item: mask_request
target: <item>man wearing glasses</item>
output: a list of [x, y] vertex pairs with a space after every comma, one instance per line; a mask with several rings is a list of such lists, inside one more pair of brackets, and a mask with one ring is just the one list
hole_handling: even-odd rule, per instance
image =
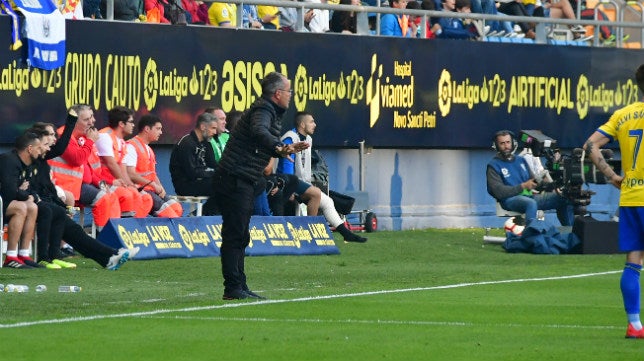
[[224, 287], [223, 300], [232, 300], [252, 298], [257, 299], [265, 298], [251, 291], [247, 285], [244, 261], [246, 248], [250, 241], [249, 224], [253, 209], [254, 199], [264, 188], [263, 172], [272, 157], [285, 157], [308, 148], [308, 143], [301, 142], [285, 145], [280, 141], [281, 119], [289, 105], [292, 94], [290, 81], [282, 74], [272, 71], [261, 82], [262, 94], [244, 114], [233, 130], [215, 174], [215, 195], [223, 218], [222, 233], [221, 258]]
[[151, 210], [153, 202], [151, 196], [144, 192], [139, 192], [136, 185], [132, 181], [127, 172], [126, 166], [123, 160], [127, 152], [127, 148], [124, 138], [132, 134], [134, 129], [134, 111], [126, 107], [118, 106], [108, 111], [108, 126], [100, 130], [98, 139], [95, 144], [101, 165], [100, 172], [102, 179], [112, 186], [112, 190], [118, 195], [122, 216], [133, 216], [139, 218], [146, 217]]

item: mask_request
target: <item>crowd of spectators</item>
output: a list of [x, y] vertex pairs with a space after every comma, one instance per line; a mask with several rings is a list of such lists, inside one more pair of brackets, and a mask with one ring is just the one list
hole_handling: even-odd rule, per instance
[[[285, 6], [275, 6], [243, 4], [242, 18], [238, 19], [237, 4], [222, 2], [205, 2], [194, 0], [114, 0], [114, 19], [125, 21], [143, 21], [170, 24], [188, 24], [273, 30], [322, 33], [328, 32], [411, 37], [471, 39], [479, 39], [485, 37], [514, 37], [534, 39], [536, 35], [534, 22], [519, 22], [490, 20], [482, 21], [444, 17], [427, 19], [427, 29], [421, 29], [422, 17], [416, 15], [382, 14], [378, 23], [375, 13], [368, 13], [368, 22], [360, 27], [357, 13], [352, 11], [317, 9], [304, 9], [302, 20], [298, 21], [298, 11], [296, 6], [289, 6], [288, 1], [296, 1], [345, 5], [360, 5], [377, 6], [379, 0], [296, 0], [285, 0]], [[576, 19], [576, 0], [383, 0], [379, 6], [401, 9], [425, 10], [530, 17], [543, 17]], [[106, 0], [84, 0], [82, 4], [84, 17], [99, 19], [106, 17]], [[581, 26], [569, 26], [570, 33], [577, 39], [586, 40], [586, 29]]]

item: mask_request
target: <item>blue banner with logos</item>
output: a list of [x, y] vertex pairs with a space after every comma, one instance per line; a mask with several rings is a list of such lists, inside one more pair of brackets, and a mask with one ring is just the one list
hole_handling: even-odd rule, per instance
[[[247, 109], [261, 93], [260, 81], [267, 72], [280, 71], [290, 79], [294, 90], [291, 105], [283, 120], [284, 130], [291, 128], [296, 111], [309, 111], [316, 119], [316, 147], [356, 147], [363, 139], [368, 146], [398, 148], [489, 148], [493, 132], [499, 129], [539, 129], [557, 141], [560, 147], [577, 147], [617, 109], [640, 99], [633, 73], [642, 61], [642, 50], [446, 40], [435, 40], [247, 30], [197, 26], [175, 26], [140, 23], [68, 20], [66, 26], [66, 53], [64, 67], [50, 71], [26, 67], [19, 52], [10, 52], [10, 35], [0, 39], [0, 106], [2, 112], [0, 142], [12, 143], [16, 135], [36, 121], [63, 124], [66, 107], [84, 102], [95, 108], [98, 128], [106, 125], [106, 110], [118, 105], [134, 108], [138, 116], [153, 111], [165, 121], [161, 144], [173, 144], [192, 129], [197, 115], [209, 106], [220, 106], [226, 111]], [[9, 17], [0, 17], [0, 28], [10, 29]]]
[[[141, 247], [136, 259], [209, 257], [220, 256], [222, 219], [218, 216], [171, 218], [133, 218], [111, 219], [97, 237], [99, 241], [114, 248], [129, 247]], [[323, 217], [263, 217], [253, 216], [249, 227], [251, 241], [245, 253], [250, 256], [279, 255], [303, 255], [340, 254], [331, 231]]]

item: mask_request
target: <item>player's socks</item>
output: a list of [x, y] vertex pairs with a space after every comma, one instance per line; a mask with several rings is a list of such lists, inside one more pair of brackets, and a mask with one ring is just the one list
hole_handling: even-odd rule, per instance
[[628, 317], [629, 322], [633, 327], [634, 329], [638, 330], [642, 329], [642, 325], [641, 323], [639, 314], [635, 315], [633, 315], [629, 314]]
[[641, 329], [642, 327], [639, 314], [640, 314], [640, 281], [639, 281], [642, 265], [626, 262], [621, 278], [620, 284], [625, 310], [627, 314], [628, 320], [636, 329]]

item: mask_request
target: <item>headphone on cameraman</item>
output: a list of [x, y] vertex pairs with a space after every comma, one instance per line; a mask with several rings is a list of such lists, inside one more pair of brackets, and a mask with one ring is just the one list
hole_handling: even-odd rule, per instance
[[518, 148], [518, 142], [515, 135], [512, 131], [508, 130], [498, 130], [494, 135], [493, 139], [492, 148], [496, 151], [498, 151], [497, 140], [499, 136], [501, 136], [510, 135], [512, 142], [512, 153], [516, 153], [515, 152]]

